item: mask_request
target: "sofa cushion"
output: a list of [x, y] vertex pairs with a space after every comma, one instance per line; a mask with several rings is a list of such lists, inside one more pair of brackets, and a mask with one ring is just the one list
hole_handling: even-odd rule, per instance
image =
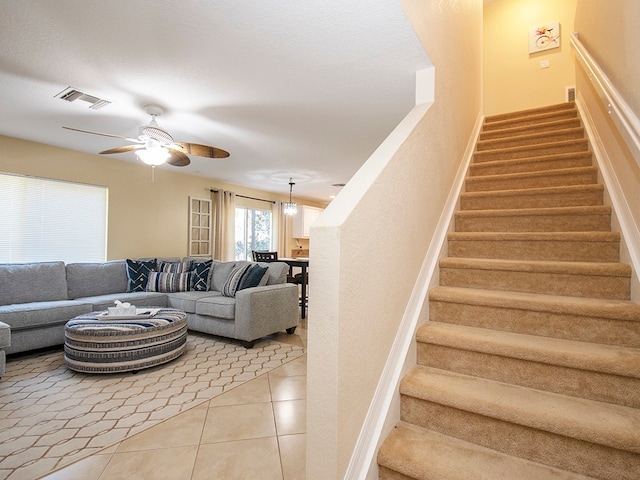
[[70, 299], [114, 293], [123, 292], [127, 291], [127, 270], [125, 260], [118, 260], [116, 261], [97, 263], [72, 263], [66, 265], [66, 269], [68, 296]]
[[237, 290], [241, 288], [242, 283], [244, 282], [246, 277], [250, 271], [252, 266], [251, 264], [245, 264], [233, 268], [223, 286], [220, 292], [223, 296], [230, 297], [235, 297]]
[[231, 272], [235, 266], [235, 262], [221, 262], [213, 264], [213, 272], [211, 276], [210, 290], [218, 291], [221, 292], [223, 287]]
[[75, 300], [60, 300], [58, 301], [48, 301], [7, 305], [0, 306], [0, 322], [8, 324], [13, 332], [28, 329], [38, 328], [65, 323], [76, 316], [87, 313], [92, 311], [92, 303]]
[[268, 263], [263, 263], [260, 265], [268, 267], [268, 278], [266, 283], [267, 285], [282, 284], [286, 282], [287, 275], [289, 271], [289, 265], [283, 262], [270, 262]]
[[67, 283], [64, 262], [39, 262], [19, 264], [0, 264], [0, 305], [16, 304], [32, 302], [43, 302], [67, 299]]
[[235, 308], [236, 302], [235, 298], [218, 295], [199, 299], [196, 303], [196, 313], [198, 314], [216, 317], [231, 320], [235, 320]]
[[127, 292], [134, 292], [145, 291], [148, 281], [148, 277], [149, 273], [156, 270], [157, 266], [157, 262], [155, 259], [142, 261], [128, 259], [126, 260], [127, 270], [126, 268], [128, 281]]
[[91, 311], [100, 311], [105, 310], [109, 307], [113, 307], [116, 300], [123, 302], [127, 302], [138, 307], [167, 307], [167, 298], [165, 293], [149, 292], [143, 292], [115, 293], [89, 297], [82, 297], [76, 300], [90, 304], [92, 307]]
[[11, 342], [11, 336], [10, 327], [6, 323], [0, 322], [0, 348], [2, 348], [10, 346]]
[[190, 290], [192, 279], [192, 272], [176, 273], [150, 272], [148, 276], [148, 284], [147, 282], [146, 290], [150, 292], [182, 292]]
[[190, 291], [186, 292], [175, 292], [167, 294], [167, 306], [190, 313], [196, 313], [196, 304], [200, 299], [209, 297], [220, 296], [220, 292], [206, 291], [207, 292], [195, 291]]

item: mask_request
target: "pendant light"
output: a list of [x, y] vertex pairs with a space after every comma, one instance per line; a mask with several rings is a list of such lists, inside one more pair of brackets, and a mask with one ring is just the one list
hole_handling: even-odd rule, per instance
[[293, 182], [291, 176], [290, 179], [289, 183], [290, 189], [289, 202], [285, 202], [284, 205], [284, 214], [289, 216], [296, 215], [297, 211], [297, 205], [296, 203], [292, 201], [292, 188], [295, 183]]

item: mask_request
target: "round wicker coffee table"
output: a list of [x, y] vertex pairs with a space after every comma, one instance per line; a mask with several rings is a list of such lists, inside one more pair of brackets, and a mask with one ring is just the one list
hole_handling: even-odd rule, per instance
[[187, 325], [186, 314], [180, 310], [162, 308], [149, 318], [110, 319], [101, 312], [93, 312], [76, 317], [65, 324], [64, 360], [68, 368], [76, 371], [90, 373], [112, 373], [134, 371], [166, 363], [182, 355], [186, 349], [187, 333]]

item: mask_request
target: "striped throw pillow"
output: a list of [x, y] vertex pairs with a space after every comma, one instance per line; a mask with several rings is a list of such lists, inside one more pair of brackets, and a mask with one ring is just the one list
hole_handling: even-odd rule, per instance
[[222, 288], [221, 293], [224, 296], [231, 297], [235, 297], [237, 291], [242, 284], [246, 276], [250, 271], [252, 264], [246, 264], [233, 268], [230, 273]]
[[179, 273], [150, 272], [146, 290], [152, 292], [162, 292], [166, 293], [187, 291], [190, 290], [192, 273], [191, 272]]

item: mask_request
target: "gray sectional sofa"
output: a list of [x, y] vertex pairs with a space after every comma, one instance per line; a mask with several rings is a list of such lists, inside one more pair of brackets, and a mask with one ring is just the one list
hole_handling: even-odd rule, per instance
[[[267, 269], [258, 286], [235, 290], [233, 296], [221, 294], [231, 274], [250, 262], [223, 262], [213, 261], [208, 274], [206, 291], [131, 291], [125, 259], [102, 263], [80, 263], [46, 262], [15, 264], [0, 264], [0, 349], [0, 376], [4, 367], [4, 355], [64, 344], [64, 324], [77, 315], [108, 309], [116, 299], [140, 307], [152, 306], [177, 308], [187, 313], [188, 329], [196, 331], [239, 340], [249, 349], [257, 339], [284, 330], [292, 334], [298, 322], [298, 293], [296, 285], [286, 283], [288, 265], [278, 262], [258, 265]], [[161, 259], [166, 262], [180, 262], [182, 259]], [[189, 259], [197, 263], [203, 259]]]

